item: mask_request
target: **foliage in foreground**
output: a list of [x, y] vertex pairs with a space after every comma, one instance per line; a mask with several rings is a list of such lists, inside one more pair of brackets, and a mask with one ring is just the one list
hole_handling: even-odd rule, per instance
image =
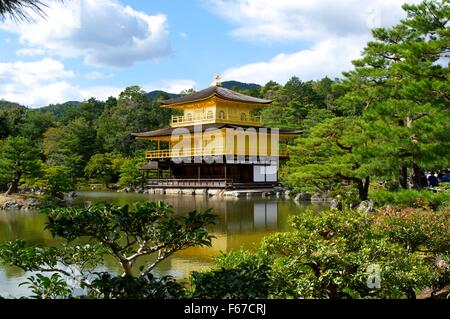
[[[427, 287], [432, 295], [450, 284], [450, 212], [449, 208], [438, 211], [392, 206], [384, 208], [377, 215], [348, 210], [342, 211], [332, 210], [321, 212], [307, 211], [291, 219], [291, 231], [267, 236], [256, 252], [233, 252], [217, 257], [212, 271], [192, 272], [190, 289], [170, 276], [159, 278], [153, 276], [152, 271], [158, 263], [178, 250], [192, 246], [210, 245], [211, 237], [204, 227], [214, 222], [214, 217], [208, 211], [200, 214], [193, 212], [183, 217], [173, 217], [168, 206], [160, 203], [147, 203], [129, 207], [120, 207], [113, 205], [97, 205], [86, 209], [60, 208], [47, 211], [49, 218], [47, 226], [54, 235], [65, 238], [68, 242], [61, 247], [43, 247], [29, 246], [23, 241], [8, 242], [0, 246], [0, 257], [4, 262], [38, 274], [29, 278], [26, 283], [35, 298], [73, 298], [73, 292], [68, 280], [77, 282], [76, 288], [83, 288], [84, 295], [77, 297], [100, 298], [346, 298], [414, 298]], [[114, 257], [123, 270], [122, 275], [94, 271], [102, 263], [104, 254]], [[137, 259], [146, 255], [156, 255], [153, 262], [141, 266], [138, 271], [133, 266]], [[80, 244], [78, 239], [86, 236], [91, 239], [91, 244]], [[47, 278], [45, 272], [53, 274]]]
[[[46, 228], [50, 230], [53, 236], [65, 239], [66, 243], [61, 247], [29, 246], [23, 239], [0, 245], [0, 258], [7, 264], [19, 267], [25, 271], [32, 271], [40, 273], [35, 277], [30, 277], [27, 283], [36, 298], [66, 298], [69, 285], [62, 278], [76, 282], [74, 288], [81, 288], [87, 290], [87, 296], [93, 298], [161, 298], [184, 297], [185, 287], [170, 277], [156, 278], [152, 275], [153, 269], [162, 261], [177, 251], [193, 246], [210, 246], [212, 237], [207, 231], [205, 227], [215, 222], [215, 216], [208, 210], [202, 213], [190, 212], [184, 216], [176, 216], [167, 204], [160, 202], [150, 202], [121, 207], [110, 204], [98, 204], [85, 208], [54, 208], [43, 211], [48, 217]], [[104, 255], [112, 256], [124, 272], [118, 276], [102, 272], [96, 272], [96, 268], [102, 264]], [[151, 263], [147, 261], [138, 269], [133, 266], [145, 256], [153, 256]], [[81, 238], [90, 240], [91, 244], [79, 244]], [[45, 277], [41, 273], [52, 273], [52, 277]]]
[[[263, 242], [258, 252], [254, 253], [243, 252], [226, 254], [220, 257], [216, 263], [216, 268], [211, 271], [202, 273], [194, 273], [192, 277], [194, 292], [194, 296], [221, 298], [239, 297], [246, 298], [415, 298], [418, 293], [426, 288], [430, 288], [433, 294], [450, 283], [450, 234], [449, 211], [434, 212], [412, 209], [395, 211], [391, 208], [376, 216], [350, 211], [338, 212], [334, 210], [318, 213], [306, 212], [292, 219], [292, 231], [269, 236]], [[379, 268], [379, 287], [376, 274]]]
[[441, 208], [444, 208], [450, 204], [450, 191], [441, 191], [437, 192], [429, 191], [405, 190], [401, 190], [397, 192], [385, 191], [376, 191], [370, 193], [370, 198], [380, 207], [384, 207], [388, 205], [398, 205], [402, 207], [425, 208], [432, 208], [433, 210], [437, 210]]

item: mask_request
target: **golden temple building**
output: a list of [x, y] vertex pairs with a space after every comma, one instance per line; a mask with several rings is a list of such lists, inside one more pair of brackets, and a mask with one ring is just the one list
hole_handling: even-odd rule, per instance
[[145, 156], [150, 162], [140, 170], [147, 171], [157, 171], [156, 178], [148, 179], [147, 187], [176, 188], [220, 188], [224, 189], [237, 188], [264, 188], [276, 186], [278, 182], [278, 168], [280, 159], [288, 157], [287, 141], [298, 136], [302, 131], [284, 130], [262, 127], [260, 117], [254, 115], [256, 110], [270, 106], [272, 101], [246, 95], [224, 88], [216, 77], [216, 83], [210, 87], [189, 95], [162, 101], [160, 107], [182, 110], [182, 116], [172, 116], [171, 127], [154, 131], [132, 134], [138, 139], [156, 141], [157, 149], [147, 151]]

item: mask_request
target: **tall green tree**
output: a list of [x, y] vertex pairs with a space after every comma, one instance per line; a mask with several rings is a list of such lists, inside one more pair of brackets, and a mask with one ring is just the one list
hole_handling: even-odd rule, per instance
[[330, 119], [314, 127], [307, 138], [298, 138], [295, 143], [290, 149], [290, 159], [282, 170], [281, 176], [287, 185], [294, 187], [300, 187], [304, 190], [317, 190], [321, 192], [330, 191], [344, 183], [351, 184], [356, 188], [359, 200], [367, 199], [370, 182], [370, 166], [366, 164], [368, 155], [367, 147], [371, 142], [365, 134], [367, 124], [359, 118], [344, 118], [340, 117]]
[[61, 166], [50, 166], [44, 164], [42, 177], [38, 178], [33, 184], [34, 187], [38, 187], [42, 189], [45, 189], [50, 196], [60, 198], [62, 199], [64, 196], [64, 192], [73, 191], [75, 187], [69, 171], [68, 171], [67, 167]]
[[19, 126], [19, 131], [20, 135], [24, 136], [32, 141], [34, 145], [38, 146], [42, 143], [43, 139], [43, 135], [46, 130], [51, 127], [55, 126], [55, 120], [53, 114], [46, 112], [42, 112], [37, 110], [27, 109], [24, 116], [23, 122]]
[[69, 170], [73, 178], [83, 176], [83, 170], [90, 157], [97, 151], [96, 134], [95, 129], [89, 124], [85, 118], [81, 117], [74, 120], [62, 129], [61, 134], [61, 138], [58, 140], [57, 136], [53, 136], [57, 141], [58, 148], [57, 153], [53, 153], [53, 158], [60, 162], [55, 163], [58, 165], [65, 165]]
[[120, 170], [125, 160], [122, 156], [116, 154], [110, 153], [103, 154], [97, 154], [93, 155], [87, 164], [84, 170], [86, 177], [98, 179], [107, 185], [112, 182], [116, 182], [119, 180]]
[[28, 177], [36, 176], [40, 171], [41, 163], [39, 151], [36, 147], [32, 146], [31, 141], [23, 137], [9, 137], [0, 143], [0, 176], [8, 176], [8, 190], [6, 191], [6, 195], [12, 194], [17, 192], [22, 177], [30, 176]]
[[117, 105], [110, 108], [106, 108], [99, 120], [99, 125], [97, 133], [99, 141], [103, 146], [104, 150], [108, 152], [115, 152], [130, 155], [136, 151], [144, 148], [148, 145], [140, 141], [136, 141], [130, 133], [146, 131], [163, 127], [169, 124], [171, 112], [169, 109], [160, 108], [158, 100], [150, 100], [141, 88], [137, 86], [133, 86], [125, 89], [119, 96], [117, 101]]
[[60, 142], [60, 146], [64, 151], [65, 153], [72, 154], [77, 154], [82, 156], [84, 161], [88, 161], [92, 155], [96, 148], [95, 141], [95, 131], [84, 118], [80, 118], [73, 121], [67, 126], [63, 128], [62, 134], [62, 138]]
[[344, 113], [352, 115], [363, 115], [369, 124], [367, 133], [377, 140], [370, 151], [373, 155], [372, 164], [380, 176], [386, 178], [394, 175], [402, 188], [418, 188], [422, 186], [420, 180], [424, 168], [430, 170], [449, 166], [450, 155], [449, 98], [450, 87], [448, 63], [448, 54], [450, 50], [450, 33], [449, 29], [450, 9], [448, 0], [425, 1], [417, 5], [403, 5], [408, 17], [394, 27], [373, 29], [374, 40], [368, 43], [361, 59], [353, 62], [355, 69], [344, 74], [347, 78], [339, 85], [348, 92], [340, 101]]
[[62, 133], [63, 129], [60, 127], [53, 127], [44, 132], [43, 136], [42, 151], [46, 159], [46, 163], [52, 166], [62, 165], [64, 161], [64, 156], [61, 152], [60, 143], [62, 139]]
[[81, 102], [67, 102], [62, 104], [51, 104], [47, 106], [40, 108], [39, 111], [52, 113], [54, 116], [56, 121], [62, 125], [66, 125], [77, 118], [83, 116], [83, 111], [81, 108]]
[[135, 186], [142, 185], [144, 182], [143, 175], [139, 168], [146, 164], [146, 161], [142, 158], [127, 159], [123, 161], [119, 171], [120, 172], [119, 185], [122, 186]]
[[25, 116], [26, 108], [22, 106], [13, 104], [11, 106], [4, 108], [0, 108], [0, 122], [3, 123], [3, 127], [0, 130], [0, 138], [11, 136], [15, 136], [19, 135], [19, 127], [23, 124]]
[[282, 86], [276, 82], [274, 81], [268, 81], [262, 88], [261, 86], [260, 94], [263, 98], [273, 100], [275, 96], [279, 89], [281, 89]]
[[106, 103], [110, 103], [111, 101], [109, 100], [105, 102], [100, 101], [95, 98], [91, 98], [86, 101], [80, 104], [80, 108], [82, 112], [81, 116], [82, 116], [92, 125], [96, 127], [98, 123], [98, 119], [105, 109]]
[[261, 90], [261, 94], [265, 97], [273, 100], [273, 105], [261, 111], [264, 124], [273, 127], [292, 129], [308, 129], [328, 118], [334, 117], [334, 106], [335, 94], [332, 87], [333, 81], [326, 77], [318, 81], [313, 81], [303, 82], [297, 77], [293, 77], [282, 87], [272, 81], [267, 83]]

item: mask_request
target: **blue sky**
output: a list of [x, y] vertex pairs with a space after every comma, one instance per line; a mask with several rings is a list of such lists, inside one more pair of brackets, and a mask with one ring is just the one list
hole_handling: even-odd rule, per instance
[[357, 58], [370, 36], [370, 28], [393, 25], [404, 16], [400, 6], [405, 0], [373, 0], [369, 1], [351, 0], [231, 0], [70, 0], [63, 3], [50, 1], [46, 19], [36, 18], [34, 23], [16, 23], [7, 20], [0, 24], [0, 98], [35, 107], [72, 100], [83, 100], [93, 96], [101, 99], [117, 94], [128, 85], [139, 85], [148, 91], [161, 89], [176, 93], [192, 87], [198, 90], [208, 86], [216, 74], [221, 74], [223, 79], [263, 84], [272, 79], [282, 84], [294, 75], [306, 80], [340, 76], [341, 72], [351, 68], [351, 60]]

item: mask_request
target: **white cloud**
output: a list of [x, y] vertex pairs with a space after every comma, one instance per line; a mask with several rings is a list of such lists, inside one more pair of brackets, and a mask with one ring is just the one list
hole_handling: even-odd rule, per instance
[[124, 87], [104, 86], [94, 86], [86, 88], [81, 88], [77, 87], [77, 91], [79, 98], [76, 100], [85, 100], [94, 97], [97, 99], [101, 100], [105, 100], [109, 97], [111, 96], [116, 97], [124, 90]]
[[114, 77], [112, 76], [114, 75], [110, 73], [106, 74], [96, 71], [92, 71], [94, 72], [90, 72], [86, 74], [85, 73], [85, 78], [89, 79], [87, 80], [91, 80], [106, 79]]
[[20, 84], [24, 87], [38, 83], [70, 78], [74, 76], [74, 72], [65, 70], [64, 65], [60, 62], [47, 58], [40, 61], [32, 62], [16, 62], [0, 63], [0, 84], [7, 86], [11, 83], [15, 83]]
[[187, 33], [183, 32], [181, 32], [179, 33], [180, 37], [185, 38], [186, 38], [188, 37]]
[[207, 4], [211, 10], [234, 25], [232, 35], [244, 40], [267, 43], [286, 42], [301, 44], [304, 49], [289, 53], [280, 53], [268, 61], [261, 61], [227, 69], [223, 73], [224, 80], [235, 80], [265, 84], [268, 80], [273, 80], [283, 83], [293, 76], [297, 76], [304, 80], [320, 79], [325, 76], [334, 77], [340, 77], [342, 72], [352, 68], [351, 61], [359, 57], [365, 45], [371, 38], [371, 29], [378, 27], [390, 26], [399, 22], [405, 15], [401, 7], [404, 2], [416, 3], [421, 0], [373, 0], [369, 1], [353, 0], [285, 0], [281, 1], [265, 0], [209, 0]]
[[284, 0], [280, 1], [266, 0], [210, 0], [206, 2], [211, 11], [233, 24], [236, 28], [231, 32], [234, 36], [248, 40], [256, 41], [275, 42], [291, 40], [309, 40], [317, 42], [330, 37], [347, 37], [351, 35], [358, 35], [367, 34], [373, 27], [387, 26], [396, 23], [403, 14], [401, 7], [404, 2], [413, 3], [421, 2], [418, 0], [373, 0], [369, 1], [353, 0]]
[[340, 76], [342, 71], [346, 70], [351, 68], [351, 60], [358, 58], [360, 54], [362, 46], [366, 39], [364, 36], [359, 38], [342, 38], [325, 40], [315, 45], [310, 49], [306, 50], [302, 50], [289, 54], [279, 54], [267, 62], [259, 62], [229, 69], [225, 71], [222, 76], [224, 80], [235, 80], [264, 84], [271, 80], [281, 83], [285, 83], [290, 77], [295, 75], [304, 80], [314, 80], [322, 78], [326, 75], [332, 78]]
[[45, 50], [37, 48], [23, 48], [16, 51], [17, 56], [32, 56], [43, 55], [45, 54]]
[[143, 87], [146, 92], [150, 92], [154, 90], [161, 90], [170, 93], [175, 93], [177, 94], [184, 90], [186, 90], [191, 88], [195, 88], [197, 84], [196, 83], [195, 81], [182, 79], [172, 79], [168, 80], [164, 80], [153, 82], [148, 84]]
[[71, 84], [69, 80], [75, 76], [74, 72], [66, 70], [62, 62], [47, 58], [42, 60], [33, 62], [24, 62], [0, 63], [0, 99], [16, 102], [28, 106], [35, 107], [44, 106], [53, 103], [61, 103], [73, 100], [84, 100], [94, 96], [100, 99], [104, 99], [112, 95], [116, 97], [123, 88], [103, 86], [84, 88]]
[[55, 1], [49, 2], [49, 7], [46, 11], [46, 19], [35, 17], [35, 23], [26, 23], [18, 24], [11, 21], [1, 24], [0, 28], [18, 33], [21, 44], [28, 45], [28, 51], [19, 50], [18, 54], [41, 54], [45, 52], [51, 55], [57, 55], [61, 57], [82, 57], [86, 64], [98, 66], [111, 66], [122, 67], [129, 66], [139, 61], [154, 60], [171, 54], [170, 42], [166, 16], [162, 14], [150, 15], [136, 11], [129, 6], [124, 6], [116, 0], [73, 0], [63, 2]]
[[[32, 62], [14, 62], [0, 63], [0, 98], [8, 101], [15, 102], [31, 107], [41, 107], [49, 104], [62, 103], [69, 101], [82, 101], [94, 97], [101, 100], [104, 100], [111, 96], [117, 97], [125, 87], [110, 86], [93, 86], [83, 87], [69, 82], [75, 78], [75, 72], [66, 69], [62, 63], [53, 59], [47, 58], [41, 60]], [[192, 88], [196, 86], [196, 82], [191, 80], [179, 79], [168, 79], [166, 80], [156, 81], [143, 86], [144, 90], [148, 92], [155, 90], [161, 90], [172, 93], [178, 93], [183, 90]], [[110, 75], [100, 73], [94, 71], [84, 76], [99, 77], [105, 77]]]

